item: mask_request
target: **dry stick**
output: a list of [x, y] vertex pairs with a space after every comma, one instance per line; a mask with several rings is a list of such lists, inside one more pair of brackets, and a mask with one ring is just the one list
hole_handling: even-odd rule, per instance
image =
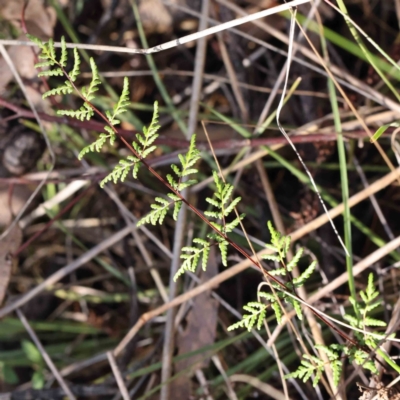
[[[334, 71], [336, 75], [345, 77], [348, 80], [338, 79], [340, 83], [350, 89], [384, 106], [396, 111], [399, 115], [400, 111], [400, 104], [381, 94], [376, 90], [365, 87], [365, 82], [363, 82], [342, 71], [337, 67], [332, 66], [332, 71]], [[258, 38], [237, 29], [233, 28], [232, 32], [248, 40], [285, 57], [287, 57], [287, 53], [279, 48], [271, 45], [268, 43]], [[287, 45], [287, 37], [279, 30], [274, 28], [270, 25], [265, 24], [260, 21], [254, 21], [253, 23], [261, 28]], [[310, 63], [301, 58], [294, 57], [293, 60], [315, 72], [324, 76], [327, 76], [326, 72], [322, 69], [313, 64]], [[231, 2], [227, 2], [224, 0], [215, 0], [233, 10], [238, 14], [243, 15], [247, 15], [242, 9]], [[168, 4], [177, 8], [193, 16], [198, 17], [198, 13], [187, 7], [175, 4], [176, 3], [168, 0]], [[306, 57], [315, 62], [316, 60], [313, 54], [309, 49], [299, 45], [299, 48]], [[211, 20], [214, 24], [216, 21]], [[353, 84], [348, 82], [355, 82]]]
[[[152, 76], [152, 71], [148, 70], [122, 71], [114, 71], [99, 71], [100, 76], [105, 78], [124, 77], [131, 77]], [[194, 71], [182, 70], [163, 69], [158, 71], [160, 75], [167, 75], [185, 77], [194, 77]], [[272, 89], [265, 87], [258, 86], [239, 81], [235, 82], [239, 88], [241, 87], [248, 90], [263, 93], [271, 93]], [[324, 99], [328, 99], [328, 95], [321, 92], [299, 89], [292, 94], [300, 96], [310, 96]], [[215, 81], [219, 83], [224, 83], [229, 85], [233, 85], [230, 79], [223, 76], [207, 73], [203, 74], [203, 80]], [[84, 72], [80, 74], [82, 78], [92, 78], [92, 72]], [[185, 88], [185, 93], [192, 93], [187, 91]], [[278, 94], [283, 91], [278, 90]]]
[[[197, 125], [199, 106], [200, 101], [207, 46], [207, 40], [203, 36], [197, 43], [195, 58], [195, 63], [194, 78], [192, 84], [192, 95], [190, 103], [190, 108], [187, 134], [185, 139], [190, 140], [195, 131]], [[174, 351], [175, 337], [175, 325], [176, 309], [171, 308], [167, 313], [164, 335], [164, 339], [162, 360], [161, 381], [165, 385], [162, 385], [160, 393], [160, 400], [168, 400], [170, 397], [170, 379], [172, 371], [172, 360]], [[181, 256], [182, 243], [185, 237], [185, 228], [187, 216], [187, 207], [185, 203], [182, 203], [175, 229], [174, 236], [173, 257], [171, 263], [169, 282], [169, 297], [171, 300], [177, 296], [177, 285], [174, 279], [175, 275], [179, 268], [181, 263], [180, 254]], [[209, 0], [202, 1], [201, 18], [199, 24], [199, 30], [203, 32], [207, 27], [207, 20], [209, 12]], [[187, 188], [182, 191], [182, 196], [187, 198], [189, 195], [191, 189]]]
[[[143, 54], [151, 54], [166, 50], [213, 34], [237, 26], [263, 18], [267, 16], [282, 12], [302, 4], [308, 3], [312, 0], [293, 0], [293, 1], [274, 7], [221, 24], [186, 36], [182, 38], [176, 39], [148, 49], [135, 49], [123, 47], [109, 46], [101, 46], [102, 51], [116, 51], [128, 53]], [[0, 40], [0, 45], [20, 45], [37, 46], [31, 42], [10, 40], [4, 40]], [[86, 44], [72, 44], [66, 43], [67, 48], [82, 48], [86, 49], [99, 50], [99, 46]], [[61, 47], [61, 43], [55, 42], [55, 47]]]
[[41, 343], [35, 332], [34, 332], [22, 311], [18, 308], [16, 311], [19, 318], [21, 322], [24, 326], [31, 338], [34, 343], [40, 352], [44, 360], [63, 390], [70, 400], [76, 400], [76, 398], [71, 391], [51, 359]]
[[[226, 270], [217, 276], [191, 290], [177, 297], [169, 303], [159, 307], [142, 315], [137, 323], [130, 330], [119, 344], [114, 351], [114, 355], [118, 356], [131, 339], [136, 335], [143, 325], [155, 317], [163, 313], [172, 307], [179, 305], [205, 291], [217, 286], [226, 280], [234, 276], [248, 268], [253, 263], [248, 259], [247, 259]], [[350, 208], [369, 197], [370, 194], [378, 192], [400, 177], [400, 167], [395, 170], [391, 172], [350, 198], [348, 203]], [[315, 230], [329, 221], [328, 216], [324, 214], [295, 231], [290, 235], [293, 242], [301, 238], [310, 232]], [[387, 245], [373, 253], [363, 261], [372, 260], [374, 262], [381, 258], [389, 252], [393, 250], [391, 245], [390, 249]], [[331, 218], [335, 218], [343, 212], [344, 208], [343, 202], [328, 212]], [[327, 294], [325, 288], [322, 288], [318, 294], [312, 296], [307, 300], [310, 305], [321, 297], [317, 297], [322, 293]], [[335, 289], [346, 281], [346, 277], [341, 282], [332, 288], [332, 284], [336, 282], [337, 280], [326, 286], [330, 291]], [[257, 257], [270, 252], [267, 248], [257, 253]], [[348, 277], [346, 272], [343, 276]], [[358, 263], [357, 266], [365, 264]], [[385, 249], [379, 253], [378, 253], [381, 249]], [[2, 317], [0, 309], [0, 319]], [[369, 263], [364, 269], [370, 265]], [[356, 269], [354, 272], [356, 276]]]
[[117, 365], [114, 357], [111, 351], [110, 351], [108, 352], [107, 353], [107, 357], [117, 383], [121, 394], [124, 400], [130, 400], [130, 397], [122, 376], [120, 371]]
[[[400, 114], [400, 105], [387, 97], [381, 94], [372, 88], [366, 87], [364, 83], [336, 67], [332, 65], [332, 70], [337, 76], [341, 76], [349, 82], [341, 81], [343, 85], [349, 86], [353, 85], [352, 89], [393, 110]], [[104, 51], [128, 53], [137, 53], [146, 54], [144, 49], [133, 49], [124, 47], [78, 44], [71, 44], [67, 43], [66, 48], [75, 48], [90, 49], [98, 51]], [[286, 57], [285, 52], [258, 39], [236, 29], [232, 29], [233, 32], [252, 41], [270, 49]], [[279, 31], [257, 20], [260, 16], [254, 18], [253, 22], [269, 33], [283, 42], [287, 43], [287, 37]], [[35, 46], [37, 45], [29, 41], [9, 40], [0, 40], [0, 44], [18, 46], [22, 45], [27, 46]], [[232, 26], [236, 26], [246, 22], [240, 18], [238, 19], [218, 26], [220, 30], [229, 28], [229, 24]], [[218, 0], [220, 3], [224, 4], [229, 8], [242, 15], [248, 16], [241, 8], [236, 6], [232, 3], [226, 3], [222, 0]], [[326, 75], [323, 70], [300, 59], [295, 59], [296, 61], [319, 73]], [[310, 50], [302, 46], [298, 47], [304, 55], [315, 62], [316, 60], [314, 56]], [[284, 5], [284, 10], [286, 10], [299, 4], [296, 2], [292, 2]], [[192, 15], [197, 15], [199, 14], [182, 6], [177, 7], [184, 10]], [[273, 8], [269, 15], [273, 14], [281, 10], [277, 8]], [[180, 39], [178, 44], [175, 40], [175, 45], [182, 43], [186, 37]], [[56, 42], [54, 47], [61, 47], [61, 42]], [[166, 50], [165, 45], [161, 45], [161, 50]], [[212, 34], [207, 31], [204, 36]], [[195, 41], [195, 36], [190, 38]]]
[[69, 264], [65, 266], [44, 280], [44, 281], [12, 303], [5, 306], [0, 310], [0, 319], [12, 312], [21, 307], [37, 295], [46, 290], [47, 287], [52, 286], [71, 273], [80, 267], [91, 260], [103, 251], [117, 243], [127, 235], [131, 233], [132, 228], [128, 226], [103, 241]]
[[212, 361], [222, 377], [227, 387], [227, 393], [226, 393], [229, 399], [230, 400], [238, 400], [237, 396], [232, 387], [231, 382], [228, 377], [226, 373], [218, 356], [219, 355], [215, 355], [213, 356], [212, 357]]
[[242, 121], [248, 122], [248, 114], [246, 106], [241, 92], [238, 85], [238, 80], [231, 60], [226, 46], [223, 40], [222, 34], [221, 33], [217, 35], [219, 47], [220, 52], [228, 75], [234, 95], [239, 106], [242, 120]]

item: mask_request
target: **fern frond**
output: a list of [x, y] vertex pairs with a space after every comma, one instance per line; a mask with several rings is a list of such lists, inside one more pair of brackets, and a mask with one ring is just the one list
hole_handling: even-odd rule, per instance
[[386, 322], [373, 318], [367, 316], [365, 317], [364, 318], [364, 325], [369, 327], [374, 326], [386, 327], [387, 326]]
[[267, 306], [261, 303], [257, 302], [250, 302], [242, 308], [251, 314], [243, 314], [242, 320], [228, 327], [227, 330], [230, 331], [234, 330], [238, 328], [247, 328], [250, 332], [256, 324], [257, 329], [260, 330], [263, 322], [265, 318]]
[[283, 314], [282, 309], [279, 303], [275, 301], [271, 303], [271, 307], [273, 310], [275, 314], [276, 319], [278, 324], [281, 324], [282, 322]]
[[[64, 85], [50, 90], [46, 92], [42, 95], [43, 100], [44, 99], [49, 96], [52, 96], [64, 94], [69, 94], [73, 92], [73, 88], [69, 81], [65, 81]], [[66, 110], [58, 110], [57, 113], [59, 115], [63, 115], [62, 112]]]
[[366, 369], [371, 371], [374, 374], [378, 374], [378, 371], [376, 367], [374, 362], [370, 359], [369, 358], [369, 354], [367, 353], [363, 350], [359, 349], [354, 346], [350, 346], [350, 347], [344, 349], [345, 353], [349, 356], [350, 363], [354, 361], [357, 365], [359, 365]]
[[[123, 182], [126, 178], [134, 162], [133, 157], [134, 156], [128, 156], [127, 159], [121, 159], [118, 164], [114, 167], [113, 171], [104, 178], [100, 183], [100, 187], [103, 188], [106, 183], [110, 181], [113, 181], [115, 185], [119, 181]], [[89, 151], [94, 151], [91, 149], [89, 149]], [[87, 147], [89, 147], [93, 145], [93, 144], [89, 146]]]
[[[78, 156], [78, 159], [81, 160], [86, 153], [97, 151], [95, 152], [100, 152], [102, 148], [107, 141], [107, 139], [112, 146], [116, 139], [116, 135], [115, 133], [112, 129], [111, 127], [106, 125], [103, 129], [108, 133], [101, 133], [95, 142], [94, 142], [89, 145], [84, 147], [81, 151]], [[130, 159], [128, 160], [130, 161], [134, 161]], [[106, 179], [112, 174], [112, 173], [106, 178]], [[131, 165], [133, 163], [132, 162], [129, 164]]]
[[304, 248], [299, 248], [299, 249], [293, 257], [287, 264], [287, 269], [290, 273], [292, 271], [295, 266], [297, 266], [299, 261], [302, 256], [304, 250], [302, 249]]
[[142, 135], [139, 133], [136, 135], [137, 139], [144, 149], [152, 144], [158, 136], [158, 134], [157, 133], [160, 127], [158, 124], [158, 116], [159, 118], [158, 109], [158, 102], [154, 102], [154, 108], [152, 120], [148, 128], [144, 127], [143, 129], [143, 133]]
[[[157, 100], [154, 104], [154, 108], [152, 120], [148, 128], [144, 127], [143, 130], [143, 134], [137, 133], [136, 135], [137, 141], [132, 143], [132, 146], [140, 158], [138, 158], [134, 165], [132, 173], [134, 178], [136, 179], [140, 166], [139, 160], [144, 159], [157, 148], [151, 144], [156, 140], [159, 135], [157, 133], [160, 127], [158, 124], [158, 104]], [[122, 101], [122, 108], [126, 108], [126, 99]]]
[[80, 58], [79, 53], [77, 48], [74, 48], [73, 50], [74, 60], [74, 64], [73, 69], [69, 72], [69, 76], [71, 80], [71, 81], [75, 82], [80, 73]]
[[370, 312], [377, 307], [381, 305], [381, 301], [375, 301], [377, 302], [369, 303], [367, 304], [365, 308], [365, 312], [368, 313]]
[[188, 150], [185, 155], [179, 154], [178, 157], [182, 166], [182, 170], [174, 169], [174, 171], [179, 178], [193, 174], [198, 172], [198, 169], [192, 168], [195, 164], [201, 157], [200, 152], [196, 147], [196, 136], [194, 133], [191, 138]]
[[107, 110], [106, 115], [111, 125], [116, 125], [120, 123], [120, 121], [116, 119], [116, 116], [121, 114], [127, 111], [127, 107], [130, 105], [129, 96], [130, 92], [129, 91], [129, 81], [127, 77], [124, 77], [122, 93], [117, 103], [114, 105], [112, 114], [108, 111]]
[[[268, 249], [274, 252], [279, 252], [279, 248], [278, 248], [275, 246], [271, 244], [267, 243], [266, 242], [265, 247]], [[281, 259], [281, 257], [278, 258]]]
[[[40, 77], [45, 77], [58, 76], [62, 76], [63, 74], [63, 72], [60, 67], [55, 69], [50, 70], [52, 69], [42, 71], [37, 74], [39, 78]], [[38, 68], [41, 66], [45, 66], [42, 64], [47, 64], [45, 63], [47, 62], [43, 63], [36, 64]]]
[[[225, 208], [223, 214], [224, 216], [228, 216], [233, 210], [241, 200], [241, 197], [236, 197], [238, 198], [233, 199], [231, 203]], [[232, 189], [233, 191], [233, 186]]]
[[360, 328], [359, 327], [359, 320], [355, 317], [351, 315], [347, 314], [346, 314], [342, 317], [346, 320], [354, 327]]
[[[43, 61], [35, 64], [34, 67], [37, 68], [41, 68], [53, 66], [55, 63], [51, 60], [45, 60], [47, 61]], [[38, 75], [39, 77], [39, 74]]]
[[221, 255], [221, 259], [222, 263], [226, 268], [227, 266], [227, 258], [228, 246], [228, 242], [225, 240], [223, 240], [218, 243], [218, 245]]
[[59, 63], [63, 68], [65, 68], [67, 63], [68, 55], [65, 39], [65, 38], [63, 35], [61, 38], [61, 55]]
[[[85, 102], [78, 110], [58, 110], [57, 113], [59, 115], [64, 115], [75, 118], [82, 121], [86, 120], [90, 120], [93, 115], [94, 115], [94, 111], [89, 103]], [[60, 88], [56, 89], [59, 90]]]
[[27, 33], [26, 35], [29, 40], [33, 42], [42, 50], [43, 46], [43, 41], [35, 36]]
[[225, 228], [225, 233], [228, 233], [233, 231], [240, 223], [240, 221], [244, 219], [245, 215], [246, 214], [242, 213], [232, 221], [228, 223], [226, 223]]
[[313, 261], [299, 277], [293, 279], [293, 284], [294, 282], [295, 287], [300, 287], [304, 285], [305, 281], [309, 279], [312, 273], [314, 272], [316, 264], [316, 261]]
[[89, 102], [95, 98], [94, 93], [99, 90], [98, 86], [99, 86], [101, 82], [97, 66], [93, 58], [91, 56], [90, 61], [90, 65], [92, 73], [92, 78], [88, 88], [84, 87], [82, 89], [82, 96], [84, 97], [85, 101]]
[[[223, 182], [223, 180], [219, 177], [217, 172], [213, 170], [213, 176], [215, 184], [217, 189], [214, 194], [215, 198], [206, 198], [206, 201], [217, 209], [217, 210], [206, 211], [204, 214], [210, 217], [218, 219], [223, 219], [229, 215], [237, 205], [242, 198], [238, 197], [230, 201], [230, 198], [234, 188], [231, 184]], [[225, 229], [223, 229], [223, 233], [227, 233]]]
[[[206, 198], [206, 201], [210, 204], [217, 208], [220, 208], [220, 204], [217, 200], [210, 198]], [[211, 216], [216, 215], [218, 218], [219, 213], [218, 213], [214, 211], [207, 211], [208, 215]], [[212, 212], [213, 214], [213, 215], [211, 214]]]
[[174, 203], [173, 218], [176, 222], [177, 221], [178, 215], [183, 203], [182, 202], [181, 198], [173, 193], [168, 193], [168, 195], [167, 196], [172, 199]]
[[337, 387], [339, 383], [343, 368], [343, 364], [340, 358], [339, 352], [343, 350], [345, 347], [344, 345], [336, 344], [332, 344], [329, 346], [315, 344], [315, 348], [321, 350], [327, 355], [332, 369], [334, 385]]
[[301, 304], [296, 300], [291, 297], [287, 296], [286, 295], [285, 300], [286, 302], [292, 304], [293, 307], [299, 320], [301, 320], [303, 319], [302, 314]]
[[55, 52], [54, 42], [52, 38], [50, 38], [48, 42], [44, 42], [40, 39], [32, 35], [27, 34], [27, 37], [36, 44], [37, 44], [41, 51], [41, 52], [38, 57], [39, 59], [53, 61], [51, 62], [56, 63]]
[[290, 246], [291, 240], [290, 236], [285, 236], [283, 235], [274, 228], [271, 222], [272, 221], [268, 221], [267, 225], [271, 235], [271, 244], [266, 244], [266, 247], [278, 253], [281, 258], [282, 262], [287, 255]]
[[174, 276], [174, 282], [186, 271], [196, 272], [196, 270], [199, 259], [202, 257], [202, 267], [204, 271], [207, 265], [209, 254], [210, 249], [210, 245], [208, 241], [199, 238], [195, 238], [192, 242], [198, 245], [198, 247], [191, 246], [182, 248], [182, 253], [180, 258], [184, 260], [181, 266], [178, 270]]
[[[230, 198], [234, 188], [233, 187], [233, 186], [222, 181], [222, 178], [221, 180], [221, 185], [215, 195], [220, 201], [221, 207], [221, 209], [223, 205], [227, 203]], [[216, 176], [218, 176], [217, 173]]]
[[[281, 260], [279, 256], [271, 254], [264, 254], [260, 257], [263, 259], [277, 262], [280, 262]], [[285, 273], [286, 273], [285, 269], [284, 272]]]
[[285, 379], [291, 378], [302, 379], [304, 383], [311, 378], [312, 375], [315, 374], [313, 381], [314, 388], [318, 383], [321, 378], [322, 374], [324, 370], [324, 365], [323, 361], [318, 358], [318, 357], [305, 354], [301, 360], [301, 364], [295, 372], [285, 375]]
[[105, 133], [101, 133], [96, 141], [87, 146], [82, 149], [78, 156], [78, 159], [82, 159], [84, 155], [90, 152], [95, 152], [93, 151], [99, 152], [105, 143], [107, 139], [107, 135]]
[[191, 186], [198, 181], [194, 179], [189, 179], [183, 180], [181, 179], [190, 175], [198, 172], [197, 168], [192, 168], [195, 163], [200, 159], [200, 153], [195, 146], [196, 135], [192, 135], [190, 142], [189, 149], [185, 155], [177, 154], [181, 164], [181, 170], [177, 165], [173, 164], [171, 166], [172, 171], [174, 172], [177, 177], [177, 179], [172, 176], [173, 175], [167, 174], [167, 179], [172, 188], [177, 191], [181, 191], [186, 188]]
[[[49, 67], [49, 70], [40, 71], [38, 74], [39, 77], [43, 77], [60, 76], [64, 75], [63, 69], [66, 65], [68, 56], [64, 37], [61, 38], [61, 52], [60, 61], [57, 61], [55, 51], [54, 41], [50, 38], [48, 42], [44, 42], [38, 38], [32, 35], [27, 35], [30, 40], [37, 44], [41, 51], [38, 57], [42, 61], [36, 64], [35, 63], [35, 68], [40, 68]], [[65, 94], [64, 92], [55, 93], [57, 94], [61, 93]], [[53, 69], [50, 67], [57, 66]], [[51, 94], [47, 94], [47, 96]]]
[[56, 60], [55, 48], [53, 39], [51, 38], [50, 38], [47, 44], [48, 44], [47, 48], [49, 56], [50, 59], [55, 60]]
[[374, 282], [374, 278], [372, 273], [370, 273], [368, 277], [368, 282], [366, 290], [366, 294], [369, 301], [373, 300], [375, 298], [379, 295], [379, 292], [375, 289]]
[[167, 200], [163, 198], [159, 197], [155, 198], [156, 203], [151, 205], [152, 211], [145, 216], [140, 220], [138, 221], [137, 226], [139, 226], [145, 223], [151, 223], [152, 225], [156, 225], [157, 223], [162, 224], [168, 211], [168, 209], [171, 203]]
[[[279, 268], [274, 270], [269, 271], [270, 274], [274, 276], [286, 276], [286, 272], [287, 272], [285, 267], [281, 267], [283, 268]], [[279, 262], [279, 259], [278, 260]]]

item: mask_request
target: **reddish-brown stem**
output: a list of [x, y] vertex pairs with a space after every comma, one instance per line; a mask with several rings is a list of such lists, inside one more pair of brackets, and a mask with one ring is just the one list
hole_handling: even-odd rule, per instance
[[[87, 103], [93, 110], [115, 133], [125, 145], [140, 161], [150, 173], [172, 192], [183, 202], [206, 224], [216, 233], [233, 247], [237, 251], [250, 261], [254, 265], [259, 269], [265, 278], [273, 281], [286, 291], [290, 291], [285, 284], [281, 282], [276, 278], [265, 270], [258, 261], [256, 261], [243, 249], [215, 227], [211, 223], [201, 212], [188, 201], [163, 178], [139, 155], [125, 137], [121, 135], [119, 131], [111, 124], [105, 115], [101, 112], [91, 103], [85, 99], [75, 85], [63, 67], [56, 61], [57, 65], [61, 68], [65, 76], [83, 101]], [[313, 313], [332, 329], [339, 333], [344, 338], [353, 344], [360, 348], [360, 345], [353, 339], [348, 336], [313, 309], [309, 308]], [[299, 300], [303, 301], [296, 293], [295, 295]], [[246, 140], [246, 145], [249, 145], [250, 140]], [[364, 347], [363, 350], [368, 351]]]
[[[265, 137], [250, 139], [224, 139], [213, 141], [213, 145], [214, 149], [225, 149], [232, 150], [242, 148], [246, 146], [251, 147], [256, 147], [264, 145], [270, 146], [278, 144], [287, 144], [285, 137], [278, 137]], [[85, 129], [102, 132], [104, 128], [103, 124], [97, 121], [81, 121], [65, 116], [54, 116], [43, 113], [38, 113], [40, 118], [45, 121], [68, 125], [80, 129]], [[307, 143], [337, 141], [337, 133], [333, 133], [299, 134], [291, 136], [292, 142], [296, 144], [301, 143]], [[187, 140], [164, 136], [160, 136], [154, 143], [158, 145], [165, 145], [174, 148], [186, 148], [190, 145]], [[15, 105], [0, 97], [0, 105], [16, 113], [18, 117], [30, 119], [34, 119], [34, 115], [31, 111]], [[368, 138], [367, 134], [362, 130], [356, 130], [342, 134], [347, 138], [351, 139]], [[133, 139], [137, 131], [120, 128], [118, 130], [120, 137], [124, 137], [128, 139]], [[207, 141], [197, 140], [196, 147], [200, 150], [209, 150], [209, 146]], [[382, 136], [389, 137], [395, 128], [389, 128]]]

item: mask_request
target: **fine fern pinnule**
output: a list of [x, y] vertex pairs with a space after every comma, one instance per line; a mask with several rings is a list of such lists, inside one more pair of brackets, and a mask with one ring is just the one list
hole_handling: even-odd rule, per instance
[[[120, 120], [116, 119], [117, 116], [127, 111], [127, 107], [129, 106], [129, 82], [127, 77], [124, 77], [122, 92], [118, 101], [114, 107], [112, 113], [107, 109], [105, 113], [108, 121], [110, 125], [105, 125], [104, 129], [106, 133], [101, 133], [96, 141], [82, 149], [78, 157], [81, 160], [85, 154], [89, 152], [99, 152], [108, 140], [111, 147], [116, 139], [116, 135], [114, 126], [119, 124]], [[109, 176], [104, 179], [100, 185], [102, 188], [107, 181], [113, 179], [115, 184], [119, 180], [123, 181], [126, 177], [129, 171], [130, 160], [121, 160], [120, 164], [115, 168], [119, 170], [108, 179]]]
[[[361, 315], [360, 320], [353, 315], [345, 314], [344, 317], [353, 327], [366, 331], [371, 327], [385, 327], [386, 323], [378, 319], [370, 317], [368, 314], [382, 303], [380, 301], [375, 299], [379, 296], [379, 291], [376, 290], [374, 283], [374, 278], [371, 272], [368, 277], [368, 281], [365, 293], [362, 289], [359, 294], [365, 306], [350, 296], [349, 300], [353, 307], [355, 315]], [[364, 369], [368, 369], [373, 373], [377, 373], [377, 369], [375, 363], [370, 359], [370, 355], [364, 350], [366, 347], [374, 351], [378, 350], [380, 344], [379, 342], [385, 338], [385, 335], [372, 336], [370, 335], [355, 331], [354, 334], [360, 346], [350, 346], [345, 348], [344, 351], [349, 357], [350, 361], [354, 361], [357, 365], [361, 365]], [[391, 335], [388, 337], [393, 337], [396, 335]]]
[[186, 271], [195, 272], [200, 258], [202, 255], [202, 266], [203, 270], [206, 270], [207, 263], [209, 255], [210, 247], [210, 243], [206, 240], [199, 238], [193, 239], [193, 243], [198, 245], [198, 247], [192, 246], [186, 246], [182, 248], [182, 253], [180, 257], [184, 261], [174, 276], [174, 282]]
[[325, 368], [324, 361], [315, 356], [305, 354], [301, 360], [301, 364], [296, 371], [289, 374], [285, 375], [285, 378], [288, 379], [292, 378], [301, 379], [304, 383], [310, 379], [314, 373], [313, 387], [316, 387], [318, 383], [321, 378]]
[[[44, 60], [34, 66], [38, 68], [48, 67], [48, 69], [39, 72], [38, 76], [60, 76], [64, 75], [67, 79], [64, 84], [48, 91], [43, 94], [43, 98], [50, 96], [65, 94], [72, 94], [75, 89], [77, 93], [82, 99], [84, 104], [77, 110], [58, 110], [56, 114], [72, 117], [81, 120], [90, 120], [93, 116], [96, 110], [91, 102], [95, 97], [95, 93], [99, 88], [101, 82], [97, 66], [93, 58], [90, 58], [90, 66], [92, 73], [92, 78], [88, 87], [83, 87], [80, 92], [74, 83], [80, 75], [80, 58], [78, 50], [74, 47], [73, 52], [74, 63], [72, 69], [69, 73], [65, 70], [68, 59], [68, 53], [64, 36], [61, 39], [61, 55], [59, 61], [57, 58], [54, 43], [52, 39], [47, 42], [43, 42], [38, 38], [28, 34], [29, 39], [36, 43], [40, 49], [39, 59]], [[108, 140], [112, 146], [116, 138], [116, 131], [114, 127], [120, 122], [116, 118], [116, 116], [125, 112], [129, 103], [129, 83], [127, 78], [124, 78], [123, 90], [119, 100], [113, 109], [113, 114], [106, 110], [106, 119], [108, 123], [104, 128], [105, 132], [101, 133], [96, 141], [82, 149], [78, 157], [80, 159], [89, 152], [94, 151], [100, 151]]]
[[[283, 235], [275, 229], [269, 220], [267, 224], [271, 235], [271, 242], [264, 245], [276, 254], [269, 254], [261, 256], [263, 259], [270, 260], [280, 264], [280, 268], [269, 271], [269, 275], [278, 275], [285, 277], [297, 266], [303, 253], [303, 248], [299, 249], [290, 261], [286, 259], [290, 246], [291, 241], [290, 236]], [[274, 312], [279, 325], [282, 321], [283, 314], [279, 300], [283, 300], [287, 303], [291, 304], [296, 312], [298, 318], [302, 320], [302, 311], [300, 302], [288, 295], [283, 291], [281, 286], [271, 280], [270, 285], [275, 289], [275, 293], [269, 293], [262, 291], [258, 291], [258, 297], [266, 300], [267, 304], [262, 303], [261, 301], [257, 302], [259, 309], [266, 309], [270, 306]], [[317, 262], [313, 261], [298, 278], [290, 279], [285, 283], [286, 288], [294, 292], [296, 288], [303, 286], [314, 270]], [[250, 330], [255, 326], [255, 320], [246, 315], [246, 322], [239, 321], [228, 328], [231, 330], [240, 327], [245, 327]], [[262, 325], [258, 321], [257, 328]], [[255, 301], [250, 303], [254, 305]]]
[[[222, 178], [219, 177], [217, 172], [213, 170], [213, 177], [216, 188], [213, 199], [209, 197], [205, 199], [210, 205], [214, 207], [214, 210], [208, 210], [204, 213], [207, 217], [215, 219], [219, 222], [211, 221], [211, 225], [224, 235], [233, 231], [238, 226], [240, 222], [245, 217], [245, 213], [234, 218], [231, 222], [227, 222], [227, 218], [232, 212], [241, 200], [241, 197], [237, 197], [231, 200], [231, 196], [234, 188], [230, 183], [224, 182]], [[223, 265], [227, 267], [227, 255], [228, 243], [223, 236], [215, 232], [207, 234], [208, 238], [216, 241], [220, 251]]]
[[[239, 196], [231, 201], [231, 197], [234, 187], [230, 184], [225, 182], [219, 177], [217, 172], [213, 170], [213, 176], [216, 189], [213, 198], [206, 198], [206, 200], [215, 210], [209, 210], [204, 212], [205, 216], [215, 219], [219, 222], [210, 221], [211, 225], [215, 227], [223, 236], [216, 232], [212, 232], [206, 235], [209, 241], [197, 238], [192, 241], [199, 246], [191, 246], [183, 247], [181, 257], [184, 261], [174, 276], [175, 281], [186, 271], [195, 272], [201, 253], [202, 255], [202, 264], [203, 270], [205, 270], [209, 254], [210, 245], [216, 244], [220, 251], [223, 266], [227, 266], [228, 241], [225, 239], [225, 235], [231, 232], [240, 222], [246, 214], [242, 214], [234, 218], [230, 223], [225, 220], [232, 212], [241, 199]], [[186, 159], [185, 161], [187, 168], [185, 173], [191, 172], [191, 168], [193, 164]], [[200, 155], [189, 149], [189, 152], [193, 152], [196, 158]]]
[[247, 328], [250, 332], [253, 328], [255, 324], [259, 331], [265, 318], [267, 306], [264, 304], [257, 302], [250, 302], [242, 308], [251, 313], [243, 315], [242, 320], [228, 327], [227, 330], [230, 331], [234, 330], [238, 328]]
[[[195, 145], [196, 135], [193, 135], [191, 139], [188, 151], [185, 155], [179, 154], [178, 157], [181, 163], [181, 168], [173, 164], [172, 163], [171, 168], [177, 177], [177, 179], [170, 174], [167, 174], [167, 179], [170, 186], [174, 192], [171, 192], [166, 195], [173, 201], [169, 202], [167, 199], [159, 198], [154, 199], [160, 204], [152, 204], [151, 207], [153, 210], [139, 221], [137, 225], [139, 226], [145, 223], [149, 223], [156, 225], [157, 223], [162, 224], [170, 205], [174, 205], [173, 217], [176, 221], [182, 205], [182, 200], [177, 193], [179, 193], [184, 189], [198, 182], [197, 180], [193, 179], [182, 180], [190, 175], [198, 172], [197, 168], [193, 168], [194, 164], [200, 159], [200, 154]], [[152, 129], [150, 124], [149, 130]], [[140, 143], [144, 143], [143, 139]]]
[[[155, 101], [152, 120], [148, 128], [144, 127], [143, 130], [143, 134], [138, 133], [136, 134], [137, 142], [132, 142], [132, 146], [137, 154], [128, 156], [124, 159], [120, 159], [119, 163], [114, 167], [113, 171], [109, 174], [101, 181], [100, 186], [103, 187], [107, 182], [112, 181], [116, 184], [125, 180], [131, 170], [133, 178], [137, 180], [137, 176], [140, 166], [140, 162], [156, 149], [156, 145], [152, 145], [158, 136], [158, 131], [160, 127], [158, 124], [159, 113], [158, 115], [158, 103]], [[128, 90], [127, 79], [124, 83], [123, 91], [119, 100], [112, 113], [114, 114], [108, 113], [107, 118], [114, 124], [118, 124], [120, 121], [114, 118], [118, 115], [126, 111], [126, 108], [129, 103], [128, 98], [129, 92]], [[115, 139], [112, 129], [109, 130], [105, 127], [110, 136], [103, 134], [105, 136], [100, 135], [97, 142], [104, 141], [108, 139], [113, 143]], [[95, 143], [90, 144], [89, 148], [97, 144]]]
[[[354, 362], [363, 368], [370, 371], [374, 374], [378, 373], [376, 366], [369, 353], [366, 349], [370, 349], [375, 352], [379, 347], [379, 341], [385, 338], [385, 335], [373, 336], [356, 331], [354, 331], [354, 335], [357, 340], [357, 345], [333, 344], [329, 346], [315, 345], [315, 347], [323, 351], [327, 354], [333, 373], [335, 385], [337, 385], [339, 381], [343, 366], [340, 357], [341, 352], [348, 356], [350, 362]], [[345, 314], [344, 317], [353, 327], [366, 331], [369, 327], [381, 326], [382, 327], [386, 326], [386, 322], [367, 316], [370, 312], [382, 303], [374, 300], [380, 295], [374, 285], [374, 280], [372, 272], [368, 278], [367, 290], [359, 292], [361, 298], [364, 303], [364, 307], [357, 300], [350, 297], [349, 300], [353, 307], [356, 315], [362, 315], [361, 319], [349, 314]], [[288, 375], [286, 377], [302, 378], [305, 382], [311, 375], [308, 371], [319, 367], [318, 363], [313, 357], [314, 365], [310, 365], [308, 356], [304, 355], [301, 364], [295, 372]], [[313, 382], [317, 384], [320, 377], [318, 374]]]

